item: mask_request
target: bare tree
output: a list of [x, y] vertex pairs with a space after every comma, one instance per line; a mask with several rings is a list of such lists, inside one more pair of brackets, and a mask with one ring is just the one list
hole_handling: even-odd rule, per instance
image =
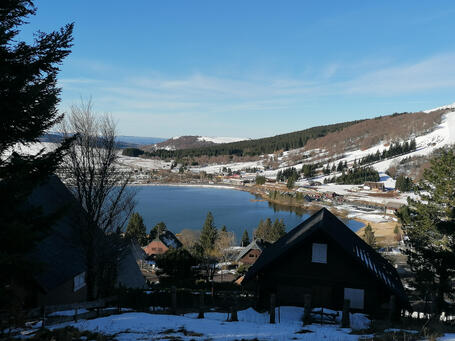
[[87, 272], [86, 276], [87, 288], [87, 298], [92, 299], [96, 296], [95, 288], [103, 285], [102, 274], [106, 273], [115, 274], [115, 269], [107, 270], [105, 261], [110, 258], [116, 259], [115, 255], [112, 255], [112, 250], [116, 250], [115, 241], [120, 239], [114, 236], [119, 235], [135, 206], [135, 191], [127, 187], [131, 175], [130, 171], [120, 169], [117, 164], [118, 156], [116, 145], [116, 126], [112, 118], [108, 115], [94, 115], [91, 101], [82, 102], [78, 105], [73, 105], [67, 118], [61, 125], [62, 131], [65, 136], [75, 135], [74, 141], [62, 165], [61, 170], [62, 175], [78, 200], [86, 212], [86, 217], [77, 225], [82, 244], [85, 248]]
[[[216, 258], [224, 264], [233, 258], [233, 253], [232, 246], [234, 245], [235, 239], [234, 233], [229, 231], [223, 231], [219, 231], [213, 252]], [[221, 280], [223, 280], [223, 265], [220, 269], [221, 271]]]

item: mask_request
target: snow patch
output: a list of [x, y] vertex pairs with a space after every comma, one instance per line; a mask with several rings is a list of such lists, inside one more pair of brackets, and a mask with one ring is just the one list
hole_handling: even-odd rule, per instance
[[454, 103], [447, 105], [431, 109], [423, 111], [425, 113], [430, 113], [435, 111], [440, 110], [455, 109], [455, 103]]
[[198, 139], [199, 141], [203, 141], [210, 142], [218, 144], [227, 143], [237, 142], [240, 141], [247, 140], [246, 138], [228, 137], [215, 137], [199, 136]]

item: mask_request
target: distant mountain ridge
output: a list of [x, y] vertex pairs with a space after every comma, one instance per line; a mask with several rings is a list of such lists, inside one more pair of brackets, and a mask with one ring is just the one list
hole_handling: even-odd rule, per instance
[[146, 151], [163, 150], [171, 151], [178, 150], [207, 147], [211, 146], [215, 146], [219, 144], [231, 143], [241, 141], [247, 140], [246, 138], [228, 137], [218, 137], [196, 136], [188, 135], [186, 136], [176, 136], [162, 142], [151, 145], [145, 146], [142, 148]]
[[292, 150], [301, 149], [303, 153], [306, 151], [315, 153], [315, 149], [324, 150], [327, 155], [341, 155], [352, 150], [360, 149], [364, 150], [381, 143], [389, 144], [395, 142], [408, 140], [429, 132], [442, 122], [443, 115], [455, 109], [455, 104], [444, 106], [424, 111], [396, 113], [368, 119], [346, 122], [323, 126], [319, 126], [271, 137], [218, 144], [210, 143], [206, 140], [200, 141], [194, 136], [184, 136], [171, 139], [152, 148], [144, 148], [149, 156], [163, 158], [192, 158], [206, 156], [210, 157], [227, 156], [257, 156]]

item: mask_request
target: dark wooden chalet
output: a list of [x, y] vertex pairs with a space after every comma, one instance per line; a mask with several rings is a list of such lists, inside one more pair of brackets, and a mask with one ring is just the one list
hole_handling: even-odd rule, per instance
[[352, 310], [365, 312], [375, 315], [381, 315], [388, 310], [391, 297], [394, 296], [398, 313], [400, 308], [408, 306], [408, 300], [399, 277], [394, 267], [367, 244], [327, 209], [323, 208], [266, 249], [245, 275], [242, 285], [256, 291], [259, 305], [267, 306], [272, 293], [276, 294], [277, 304], [284, 305], [304, 306], [304, 295], [310, 294], [313, 307], [325, 307], [341, 311], [345, 299], [349, 299]]

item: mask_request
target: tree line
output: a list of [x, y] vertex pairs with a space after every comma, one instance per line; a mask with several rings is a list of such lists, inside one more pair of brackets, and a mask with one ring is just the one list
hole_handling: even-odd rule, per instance
[[367, 181], [377, 182], [381, 180], [378, 172], [374, 168], [370, 167], [364, 167], [362, 168], [351, 168], [346, 173], [343, 169], [342, 175], [337, 177], [327, 178], [324, 179], [324, 183], [350, 184], [362, 184]]
[[369, 154], [361, 159], [359, 161], [355, 160], [355, 164], [362, 165], [382, 160], [390, 158], [398, 155], [405, 154], [409, 153], [416, 150], [416, 141], [417, 140], [413, 139], [409, 142], [407, 141], [403, 143], [392, 143], [389, 148], [382, 151], [382, 153], [378, 151], [375, 153]]

